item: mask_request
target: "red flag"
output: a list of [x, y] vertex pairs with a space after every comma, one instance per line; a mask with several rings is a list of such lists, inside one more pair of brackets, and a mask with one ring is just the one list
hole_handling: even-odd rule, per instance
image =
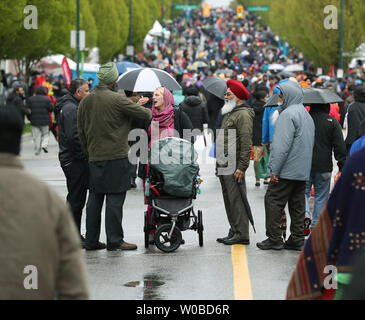
[[334, 65], [331, 65], [331, 68], [330, 77], [334, 77], [335, 76]]
[[63, 72], [65, 77], [66, 83], [69, 89], [71, 82], [72, 78], [71, 73], [68, 62], [66, 58], [63, 58], [62, 65]]

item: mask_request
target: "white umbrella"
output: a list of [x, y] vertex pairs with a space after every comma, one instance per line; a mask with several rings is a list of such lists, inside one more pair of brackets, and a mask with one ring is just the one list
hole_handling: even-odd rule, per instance
[[291, 65], [287, 65], [289, 66], [285, 67], [284, 71], [293, 72], [297, 72], [304, 71], [304, 69], [302, 65], [297, 64], [293, 64]]
[[250, 55], [249, 51], [245, 50], [241, 52], [241, 55], [242, 57]]
[[165, 71], [159, 69], [151, 68], [142, 68], [129, 71], [121, 75], [118, 81], [118, 88], [134, 92], [154, 92], [157, 88], [162, 86], [165, 87], [171, 91], [178, 90], [182, 89], [178, 83], [170, 74]]
[[318, 79], [323, 81], [326, 82], [330, 80], [330, 76], [324, 75], [320, 75]]
[[268, 68], [268, 70], [274, 70], [272, 71], [277, 70], [279, 71], [284, 70], [285, 67], [283, 65], [279, 64], [271, 64]]

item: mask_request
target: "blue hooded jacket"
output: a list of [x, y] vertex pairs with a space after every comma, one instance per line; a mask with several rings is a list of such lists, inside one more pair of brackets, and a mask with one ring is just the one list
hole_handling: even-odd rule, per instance
[[[272, 120], [272, 115], [277, 109], [276, 105], [272, 107], [265, 107], [264, 115], [263, 115], [262, 136], [262, 143], [264, 144], [271, 143], [272, 141], [274, 129], [274, 124]], [[273, 94], [278, 94], [281, 92], [280, 91], [276, 86], [273, 90]]]

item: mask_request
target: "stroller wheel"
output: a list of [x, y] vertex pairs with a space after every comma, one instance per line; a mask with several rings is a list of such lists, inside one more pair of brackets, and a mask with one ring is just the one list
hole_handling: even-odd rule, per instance
[[202, 247], [203, 245], [203, 230], [204, 230], [203, 226], [202, 211], [200, 210], [198, 210], [198, 228], [199, 242], [199, 246]]
[[149, 235], [148, 218], [148, 213], [146, 210], [144, 213], [144, 240], [145, 248], [147, 249], [149, 246]]
[[168, 238], [171, 228], [171, 224], [164, 224], [160, 226], [159, 226], [156, 231], [154, 236], [155, 244], [157, 248], [164, 252], [172, 252], [177, 249], [180, 245], [182, 240], [182, 235], [180, 229], [176, 226], [171, 236], [171, 239]]

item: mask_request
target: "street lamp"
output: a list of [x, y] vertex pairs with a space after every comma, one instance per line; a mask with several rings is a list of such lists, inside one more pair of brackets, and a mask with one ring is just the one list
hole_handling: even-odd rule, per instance
[[132, 0], [130, 0], [129, 3], [129, 45], [132, 45]]
[[79, 65], [80, 59], [80, 0], [77, 0], [77, 8], [76, 27], [76, 62], [77, 64], [76, 73], [77, 79], [80, 75]]
[[344, 39], [344, 0], [341, 0], [341, 9], [340, 34], [340, 54], [339, 69], [342, 69], [343, 71], [343, 57]]

